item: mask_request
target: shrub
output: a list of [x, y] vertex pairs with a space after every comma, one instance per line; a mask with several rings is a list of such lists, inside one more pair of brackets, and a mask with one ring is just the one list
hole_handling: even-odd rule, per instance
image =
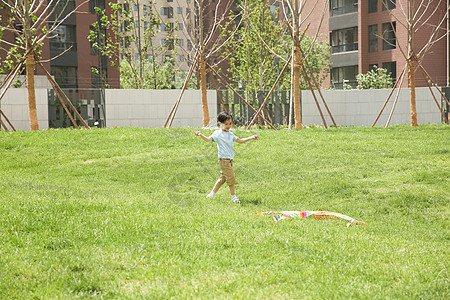
[[393, 81], [390, 73], [388, 74], [386, 69], [380, 68], [376, 66], [365, 74], [358, 74], [356, 77], [358, 84], [357, 89], [376, 89], [391, 88], [393, 85]]

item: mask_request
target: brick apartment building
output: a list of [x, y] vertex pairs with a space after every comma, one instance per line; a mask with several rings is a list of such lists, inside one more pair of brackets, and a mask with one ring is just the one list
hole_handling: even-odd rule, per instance
[[[168, 56], [174, 58], [175, 68], [184, 71], [189, 70], [189, 63], [191, 59], [192, 44], [188, 34], [193, 26], [193, 22], [192, 15], [194, 4], [193, 0], [176, 1], [172, 0], [161, 0], [143, 1], [132, 3], [125, 3], [125, 0], [116, 1], [125, 9], [129, 11], [132, 16], [138, 21], [136, 25], [140, 31], [140, 37], [144, 37], [144, 31], [148, 23], [145, 14], [151, 4], [153, 10], [159, 14], [161, 25], [156, 35], [152, 40], [152, 45], [158, 47], [162, 46], [166, 50], [157, 52], [152, 49], [148, 49], [147, 56], [150, 62], [153, 58], [160, 63]], [[132, 55], [132, 59], [138, 59], [138, 52], [137, 48], [131, 47]], [[129, 34], [139, 34], [130, 31]], [[124, 58], [122, 53], [121, 59]], [[177, 41], [175, 44], [175, 38]]]
[[[46, 40], [42, 48], [42, 59], [45, 61], [52, 59], [44, 64], [62, 88], [80, 89], [97, 88], [103, 86], [105, 82], [111, 87], [118, 88], [120, 82], [118, 69], [110, 65], [105, 57], [101, 57], [98, 52], [91, 48], [88, 37], [90, 29], [90, 25], [97, 21], [97, 17], [94, 7], [97, 6], [108, 10], [109, 6], [105, 6], [105, 0], [93, 0], [83, 4], [84, 0], [61, 0], [58, 6], [55, 10], [55, 15], [62, 11], [66, 5], [66, 11], [70, 11], [79, 6], [79, 13], [72, 14], [53, 34], [53, 38]], [[9, 41], [14, 41], [14, 34], [5, 31], [4, 38]], [[97, 68], [106, 80], [101, 80], [97, 74], [92, 72], [92, 68]], [[7, 11], [4, 10], [0, 12], [2, 16], [2, 20], [7, 20]], [[36, 75], [43, 75], [44, 73], [40, 68], [36, 68]], [[49, 21], [50, 23], [55, 21], [55, 16], [50, 16]], [[5, 52], [1, 51], [0, 57], [5, 57]]]
[[[351, 85], [356, 86], [355, 76], [360, 73], [366, 73], [375, 65], [387, 69], [393, 76], [398, 79], [406, 63], [405, 57], [401, 54], [401, 49], [407, 53], [407, 29], [400, 23], [407, 23], [401, 9], [407, 10], [409, 1], [405, 0], [318, 0], [316, 1], [307, 1], [305, 7], [303, 15], [307, 15], [311, 10], [311, 14], [304, 22], [304, 28], [309, 23], [308, 35], [314, 35], [317, 30], [324, 6], [327, 1], [329, 6], [320, 29], [320, 39], [328, 42], [331, 47], [330, 62], [332, 66], [329, 83], [326, 87], [342, 88], [344, 82]], [[447, 85], [449, 63], [448, 59], [449, 47], [448, 40], [444, 37], [432, 47], [423, 60], [423, 65], [435, 83], [441, 86]], [[433, 27], [437, 26], [448, 8], [448, 1], [435, 1], [430, 2], [437, 11], [415, 34], [414, 41], [416, 52], [428, 42]], [[416, 72], [416, 86], [428, 86], [420, 72]], [[444, 22], [438, 36], [444, 36], [447, 22]], [[402, 87], [407, 87], [409, 83], [407, 77], [402, 82]], [[315, 4], [316, 8], [312, 11]]]

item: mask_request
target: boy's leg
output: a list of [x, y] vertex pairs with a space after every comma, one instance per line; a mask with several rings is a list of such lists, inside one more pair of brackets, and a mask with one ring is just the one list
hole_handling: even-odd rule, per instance
[[226, 181], [229, 187], [231, 196], [231, 200], [236, 203], [240, 203], [240, 200], [236, 197], [235, 192], [235, 174], [233, 168], [233, 160], [227, 160], [220, 164], [222, 168], [223, 174], [226, 177]]
[[226, 181], [226, 176], [224, 175], [223, 168], [222, 160], [219, 159], [219, 164], [221, 168], [220, 175], [214, 186], [212, 191], [208, 196], [212, 197], [217, 193], [220, 188]]
[[235, 182], [235, 176], [233, 168], [233, 161], [230, 159], [221, 159], [220, 161], [220, 165], [222, 170], [221, 174], [221, 178], [222, 176], [224, 177], [231, 191], [231, 186], [234, 190]]
[[223, 177], [222, 171], [221, 171], [219, 179], [217, 180], [214, 187], [212, 191], [215, 193], [217, 193], [220, 188], [226, 181], [226, 179], [224, 175]]
[[229, 186], [230, 191], [231, 195], [235, 195], [235, 185], [231, 185], [233, 186]]

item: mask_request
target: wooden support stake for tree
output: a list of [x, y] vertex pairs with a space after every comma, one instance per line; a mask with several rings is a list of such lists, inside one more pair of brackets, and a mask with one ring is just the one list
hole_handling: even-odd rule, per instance
[[431, 94], [432, 95], [435, 102], [438, 108], [441, 113], [446, 124], [449, 124], [449, 122], [444, 112], [440, 106], [432, 90], [430, 82], [427, 80], [427, 76], [423, 70], [424, 69], [421, 69], [425, 80], [427, 81], [427, 84]]
[[[399, 82], [400, 81], [396, 81], [396, 82], [393, 88], [392, 88], [390, 93], [388, 97], [380, 111], [377, 117], [371, 127], [374, 127], [377, 122], [378, 121], [380, 117], [391, 97]], [[406, 69], [406, 64], [402, 71], [400, 76], [402, 77]]]
[[[39, 60], [38, 63], [40, 66], [44, 71], [49, 81], [55, 90], [55, 92], [59, 92], [61, 96], [63, 96], [77, 117], [86, 129], [91, 129], [78, 112], [70, 100], [57, 83], [50, 74], [45, 68]], [[67, 114], [71, 117], [70, 113]], [[61, 97], [59, 101], [62, 101]]]
[[[210, 66], [208, 65], [211, 70], [218, 76], [222, 79], [227, 86], [251, 109], [256, 113], [257, 111], [254, 107], [234, 89], [226, 80], [226, 79], [217, 72]], [[269, 121], [262, 116], [262, 118], [272, 129], [277, 130]]]
[[[9, 131], [4, 123], [0, 117], [0, 123], [2, 127], [3, 127], [5, 131]], [[3, 113], [1, 110], [0, 108], [0, 113]]]
[[268, 94], [258, 110], [248, 126], [247, 125], [247, 130], [251, 127], [258, 117], [260, 114], [263, 119], [263, 117], [261, 113], [265, 105], [273, 91], [277, 85], [282, 76], [290, 62], [292, 58], [292, 55], [291, 55], [286, 62], [286, 63], [281, 71]]
[[212, 76], [212, 80], [214, 84], [217, 95], [218, 96], [221, 103], [222, 107], [224, 110], [224, 111], [228, 113], [227, 109], [226, 108], [225, 104], [218, 90], [216, 80], [215, 82], [214, 76]]
[[10, 87], [11, 83], [17, 74], [21, 66], [22, 68], [23, 62], [23, 61], [16, 65], [4, 79], [0, 86], [0, 90], [4, 88], [6, 86], [5, 90], [6, 90]]
[[[324, 105], [333, 123], [333, 124], [336, 128], [338, 127], [324, 98], [321, 92], [320, 86], [315, 78], [313, 74], [312, 69], [307, 59], [303, 59], [306, 64], [310, 73], [315, 86], [318, 91]], [[300, 47], [301, 54], [302, 52], [303, 57], [305, 57], [303, 50]]]
[[447, 103], [449, 106], [450, 104], [449, 100], [446, 97], [444, 93], [440, 90], [436, 83], [433, 81], [428, 73], [420, 63], [419, 62], [419, 66], [424, 74], [425, 74], [425, 79], [431, 81], [431, 82], [433, 85], [440, 93], [443, 98]]
[[327, 130], [328, 128], [328, 127], [318, 101], [313, 89], [310, 78], [309, 77], [304, 66], [304, 64], [301, 65], [301, 66], [303, 70], [304, 74], [304, 76], [307, 80], [308, 84], [314, 99], [317, 107], [319, 111], [321, 117], [324, 125]]
[[23, 58], [22, 61], [17, 64], [6, 77], [2, 84], [1, 85], [0, 90], [3, 89], [3, 90], [0, 96], [0, 101], [4, 96], [11, 85], [13, 81], [22, 66], [23, 66], [24, 60]]
[[79, 126], [78, 126], [73, 118], [73, 117], [65, 104], [57, 88], [53, 83], [54, 82], [50, 82], [60, 102], [70, 119], [73, 125], [76, 129], [79, 129]]
[[192, 64], [183, 86], [182, 90], [169, 115], [164, 125], [164, 128], [170, 128], [172, 124], [174, 118], [180, 102], [185, 90], [186, 90], [187, 86], [192, 75], [195, 67], [199, 58], [199, 56], [197, 52], [195, 58], [195, 59], [193, 64]]
[[60, 102], [70, 119], [73, 125], [76, 129], [80, 129], [79, 128], [72, 116], [70, 112], [65, 104], [61, 95], [58, 88], [53, 81], [53, 80], [48, 79], [53, 88], [56, 95]]
[[[397, 91], [397, 93], [389, 116], [386, 124], [385, 127], [386, 128], [388, 127], [393, 114], [395, 108], [398, 100], [399, 94], [401, 89], [399, 88]], [[403, 82], [405, 73], [402, 73], [402, 75], [400, 79], [400, 83], [399, 86], [401, 86]]]
[[[23, 65], [25, 61], [25, 58], [22, 58], [21, 60], [11, 71], [5, 78], [1, 85], [0, 89], [4, 89], [3, 90], [0, 96], [0, 101], [2, 100], [7, 91], [10, 87], [14, 79]], [[8, 124], [9, 124], [13, 131], [17, 131], [13, 125], [8, 118], [0, 108], [0, 113], [6, 120]], [[6, 131], [7, 129], [6, 125], [2, 122], [1, 122]]]
[[[0, 108], [0, 113], [6, 120], [8, 124], [9, 124], [13, 131], [16, 131], [15, 127], [13, 125], [8, 118]], [[3, 127], [6, 129], [6, 126]], [[3, 125], [3, 122], [2, 123]]]
[[[25, 60], [24, 57], [11, 71], [5, 78], [1, 85], [0, 89], [4, 89], [3, 90], [0, 96], [0, 101], [2, 100], [7, 91], [10, 87], [12, 83], [18, 72], [23, 65], [23, 64]], [[8, 124], [9, 124], [13, 131], [16, 131], [15, 127], [12, 124], [8, 118], [0, 108], [0, 113], [6, 120]], [[6, 126], [3, 122], [1, 122], [2, 126], [7, 130], [8, 130]]]

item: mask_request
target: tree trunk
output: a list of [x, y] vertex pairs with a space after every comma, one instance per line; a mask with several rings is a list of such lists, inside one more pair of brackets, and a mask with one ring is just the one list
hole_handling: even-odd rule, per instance
[[294, 107], [295, 129], [302, 129], [301, 111], [300, 92], [300, 87], [299, 83], [300, 81], [301, 63], [300, 38], [300, 20], [299, 1], [295, 0], [293, 2], [293, 47], [292, 49], [293, 69], [291, 81], [291, 85], [293, 100]]
[[39, 130], [39, 126], [38, 122], [36, 104], [35, 88], [34, 79], [34, 74], [35, 66], [34, 53], [30, 52], [26, 58], [26, 74], [27, 80], [28, 98], [29, 110], [30, 126], [30, 130]]
[[200, 65], [201, 83], [202, 101], [203, 121], [203, 127], [209, 126], [208, 125], [210, 120], [209, 119], [209, 114], [207, 98], [206, 77], [206, 66], [205, 59], [203, 54], [201, 54], [200, 61]]
[[407, 62], [409, 75], [410, 97], [411, 126], [417, 126], [417, 112], [416, 107], [415, 84], [415, 55], [413, 45], [414, 47], [414, 14], [415, 0], [409, 0], [408, 3], [409, 14], [408, 19], [409, 17], [408, 24], [409, 24], [408, 31], [408, 57]]
[[300, 46], [294, 43], [293, 56], [293, 75], [292, 82], [294, 106], [295, 129], [302, 129], [301, 108], [301, 104], [300, 99], [301, 95], [299, 81], [300, 83], [301, 58], [300, 51]]
[[415, 90], [415, 64], [414, 60], [409, 60], [408, 63], [409, 80], [410, 88], [410, 104], [411, 122], [411, 126], [416, 127], [414, 126], [418, 126], [417, 119], [416, 101]]

